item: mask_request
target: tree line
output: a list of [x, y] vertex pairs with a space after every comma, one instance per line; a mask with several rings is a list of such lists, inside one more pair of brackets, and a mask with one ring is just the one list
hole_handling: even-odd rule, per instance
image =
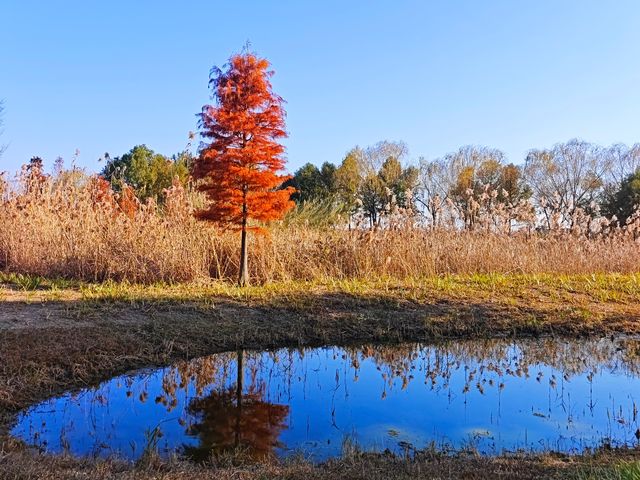
[[338, 203], [351, 218], [360, 215], [371, 228], [389, 223], [396, 213], [412, 214], [415, 220], [429, 226], [440, 227], [454, 224], [465, 229], [479, 228], [481, 221], [506, 224], [505, 228], [512, 228], [520, 222], [537, 221], [539, 229], [572, 228], [581, 220], [605, 216], [623, 226], [633, 217], [640, 202], [640, 143], [630, 147], [620, 144], [604, 147], [578, 140], [571, 140], [548, 149], [534, 149], [529, 152], [522, 166], [507, 162], [505, 154], [497, 149], [474, 146], [466, 146], [433, 161], [420, 157], [416, 165], [409, 165], [405, 143], [384, 141], [365, 149], [357, 147], [348, 152], [338, 166], [326, 161], [320, 168], [308, 163], [297, 170], [287, 184], [295, 188], [294, 200], [299, 204], [307, 202]]
[[[351, 149], [338, 164], [326, 162], [319, 167], [310, 163], [304, 165], [277, 188], [295, 188], [291, 198], [299, 207], [310, 204], [330, 206], [340, 211], [348, 224], [354, 226], [359, 218], [367, 228], [386, 226], [396, 218], [412, 218], [427, 226], [444, 227], [454, 223], [461, 228], [470, 229], [478, 228], [483, 218], [499, 218], [511, 229], [519, 223], [537, 219], [540, 229], [572, 228], [578, 221], [603, 216], [623, 225], [633, 217], [640, 202], [640, 143], [631, 147], [621, 144], [603, 147], [579, 140], [571, 140], [548, 149], [531, 149], [522, 166], [507, 162], [505, 154], [499, 150], [486, 147], [466, 146], [440, 158], [428, 160], [421, 156], [413, 165], [409, 162], [407, 146], [401, 142], [382, 141], [371, 147]], [[171, 156], [156, 153], [145, 145], [138, 145], [119, 157], [104, 156], [106, 163], [100, 174], [117, 193], [129, 186], [139, 201], [151, 199], [162, 205], [165, 192], [177, 178], [184, 186], [188, 183], [194, 157], [187, 151]]]
[[[330, 207], [317, 209], [322, 212], [339, 211], [350, 226], [355, 226], [359, 219], [365, 227], [375, 228], [389, 225], [395, 218], [412, 219], [426, 226], [437, 227], [455, 226], [472, 231], [489, 218], [493, 227], [502, 222], [508, 230], [522, 222], [537, 222], [539, 229], [572, 228], [579, 222], [603, 216], [622, 226], [634, 217], [640, 204], [640, 143], [631, 147], [621, 144], [604, 147], [578, 140], [571, 140], [548, 149], [534, 149], [527, 154], [523, 166], [507, 162], [505, 154], [497, 149], [475, 146], [466, 146], [433, 161], [420, 157], [414, 165], [409, 162], [407, 146], [401, 142], [382, 141], [371, 147], [350, 149], [338, 165], [327, 161], [319, 167], [310, 163], [305, 164], [277, 188], [294, 188], [291, 198], [300, 207], [311, 205]], [[138, 145], [119, 157], [104, 156], [105, 164], [100, 173], [114, 191], [121, 194], [128, 188], [141, 203], [151, 199], [163, 205], [166, 191], [177, 181], [184, 185], [189, 184], [194, 158], [187, 150], [169, 157], [156, 152], [145, 145]], [[26, 166], [29, 171], [43, 172], [43, 160], [34, 156]]]

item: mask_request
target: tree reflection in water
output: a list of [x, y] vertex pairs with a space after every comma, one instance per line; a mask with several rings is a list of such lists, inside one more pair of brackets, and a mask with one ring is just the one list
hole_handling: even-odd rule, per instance
[[[542, 450], [548, 447], [567, 452], [578, 452], [605, 442], [612, 445], [636, 445], [640, 429], [638, 394], [640, 386], [640, 340], [636, 336], [596, 339], [564, 339], [485, 340], [451, 341], [432, 345], [408, 344], [222, 353], [178, 363], [169, 367], [117, 377], [95, 388], [49, 400], [24, 411], [11, 433], [50, 452], [68, 451], [78, 455], [108, 456], [113, 453], [136, 460], [147, 440], [144, 431], [157, 432], [157, 448], [164, 455], [183, 452], [197, 461], [239, 450], [256, 459], [298, 451], [325, 458], [338, 454], [345, 435], [375, 449], [388, 432], [396, 432], [383, 447], [393, 449], [403, 441], [422, 446], [437, 442], [458, 448], [466, 445], [471, 435], [478, 449], [489, 453], [521, 448]], [[491, 433], [477, 440], [477, 432]], [[438, 411], [438, 415], [428, 415], [425, 411]]]
[[259, 460], [272, 456], [274, 448], [280, 446], [278, 438], [282, 430], [286, 428], [285, 420], [289, 411], [289, 407], [264, 401], [265, 387], [263, 383], [258, 385], [250, 384], [247, 393], [243, 392], [243, 351], [237, 351], [237, 378], [235, 386], [221, 391], [212, 391], [208, 396], [194, 399], [188, 405], [188, 413], [198, 419], [188, 427], [187, 434], [199, 437], [200, 442], [198, 446], [185, 446], [184, 454], [195, 461], [204, 461], [219, 455], [240, 450], [254, 459]]

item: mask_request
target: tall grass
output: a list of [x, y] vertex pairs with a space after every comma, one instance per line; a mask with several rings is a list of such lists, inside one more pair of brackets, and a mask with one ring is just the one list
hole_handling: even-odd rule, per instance
[[[145, 283], [193, 281], [206, 278], [235, 279], [238, 271], [239, 234], [194, 220], [190, 195], [178, 184], [166, 191], [166, 203], [162, 207], [152, 202], [142, 204], [124, 194], [116, 195], [98, 179], [67, 171], [52, 177], [36, 177], [24, 174], [16, 187], [5, 189], [0, 202], [0, 270], [24, 274], [96, 281], [111, 279]], [[408, 222], [403, 226], [372, 231], [356, 228], [317, 226], [290, 218], [285, 222], [273, 225], [263, 234], [254, 234], [250, 240], [250, 271], [255, 282], [298, 280], [319, 280], [392, 277], [397, 279], [454, 273], [549, 273], [578, 274], [608, 272], [632, 273], [640, 270], [640, 245], [626, 229], [593, 235], [583, 235], [562, 231], [544, 234], [517, 232], [509, 234], [489, 231], [461, 231], [453, 229], [426, 229]]]

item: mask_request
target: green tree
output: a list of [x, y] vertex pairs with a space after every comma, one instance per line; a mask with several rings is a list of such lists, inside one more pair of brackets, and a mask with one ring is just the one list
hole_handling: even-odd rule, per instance
[[314, 201], [324, 202], [333, 200], [336, 190], [335, 173], [337, 168], [332, 164], [326, 161], [320, 169], [309, 162], [295, 172], [294, 176], [283, 184], [283, 187], [294, 187], [297, 191], [292, 195], [292, 199], [299, 203]]
[[603, 213], [608, 216], [616, 216], [621, 225], [626, 224], [627, 220], [632, 216], [640, 205], [640, 167], [635, 173], [630, 175], [621, 183], [620, 187], [615, 193], [608, 197], [603, 207]]
[[125, 184], [132, 187], [137, 197], [141, 200], [152, 198], [161, 203], [165, 197], [163, 191], [171, 186], [176, 176], [183, 184], [187, 181], [189, 173], [189, 156], [185, 153], [169, 158], [155, 152], [144, 145], [138, 145], [122, 156], [111, 159], [106, 153], [105, 157], [107, 162], [101, 173], [102, 176], [108, 180], [116, 191], [121, 191]]
[[369, 223], [371, 228], [379, 224], [381, 216], [385, 208], [388, 195], [386, 187], [380, 176], [374, 173], [369, 173], [362, 183], [359, 190], [359, 194], [362, 204], [362, 209], [365, 216], [369, 219]]
[[344, 206], [346, 210], [351, 216], [357, 209], [358, 192], [362, 181], [362, 165], [361, 161], [362, 155], [362, 150], [357, 147], [347, 153], [341, 164], [336, 170], [334, 176], [335, 187], [338, 197]]
[[411, 193], [417, 187], [419, 171], [416, 167], [410, 166], [404, 169], [399, 160], [395, 157], [389, 157], [384, 162], [378, 174], [382, 183], [391, 194], [393, 198], [387, 198], [387, 203], [395, 202], [396, 205], [402, 208], [407, 208], [411, 207]]
[[328, 162], [324, 162], [320, 169], [320, 173], [323, 186], [325, 192], [329, 195], [335, 195], [337, 191], [336, 180], [336, 175], [337, 167], [332, 163]]

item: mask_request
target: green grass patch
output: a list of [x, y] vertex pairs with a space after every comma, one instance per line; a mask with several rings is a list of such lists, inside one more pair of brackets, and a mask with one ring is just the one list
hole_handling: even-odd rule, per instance
[[622, 462], [612, 466], [607, 466], [589, 467], [578, 472], [577, 478], [580, 480], [640, 480], [640, 461], [634, 461], [630, 462]]

